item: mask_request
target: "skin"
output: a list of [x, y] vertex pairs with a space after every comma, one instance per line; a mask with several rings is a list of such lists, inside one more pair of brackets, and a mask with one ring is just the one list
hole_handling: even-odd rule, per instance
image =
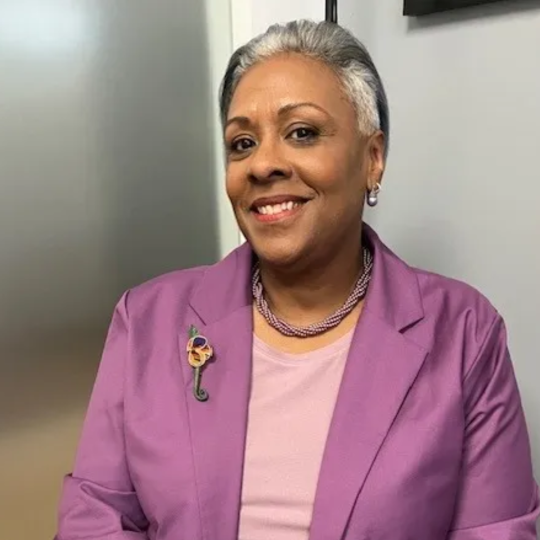
[[[367, 190], [381, 182], [384, 166], [384, 135], [379, 131], [368, 136], [359, 133], [356, 112], [333, 71], [321, 62], [296, 54], [275, 56], [251, 68], [242, 78], [233, 97], [225, 130], [225, 142], [227, 150], [226, 188], [239, 226], [258, 257], [267, 299], [275, 314], [293, 325], [305, 325], [322, 320], [341, 306], [349, 294], [361, 270], [360, 246], [363, 208]], [[289, 195], [308, 201], [290, 216], [273, 222], [263, 222], [255, 213], [253, 204], [258, 198]], [[255, 312], [256, 332], [285, 349], [298, 349], [298, 339], [279, 337]], [[302, 349], [320, 345], [344, 332], [346, 324], [342, 329], [327, 333], [324, 338], [303, 340]]]

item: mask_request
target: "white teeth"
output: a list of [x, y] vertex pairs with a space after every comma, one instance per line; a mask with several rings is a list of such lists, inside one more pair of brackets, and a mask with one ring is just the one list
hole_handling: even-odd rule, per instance
[[287, 211], [291, 211], [294, 208], [298, 207], [301, 203], [290, 201], [279, 204], [262, 206], [257, 208], [258, 213], [265, 215], [272, 215]]

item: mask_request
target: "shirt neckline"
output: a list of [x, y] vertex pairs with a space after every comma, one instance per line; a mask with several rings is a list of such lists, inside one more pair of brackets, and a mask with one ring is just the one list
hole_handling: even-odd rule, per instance
[[305, 364], [304, 360], [327, 361], [340, 355], [347, 350], [350, 346], [354, 332], [354, 327], [332, 343], [305, 353], [290, 353], [282, 351], [270, 345], [254, 334], [253, 335], [253, 350], [267, 359], [284, 363], [301, 366]]

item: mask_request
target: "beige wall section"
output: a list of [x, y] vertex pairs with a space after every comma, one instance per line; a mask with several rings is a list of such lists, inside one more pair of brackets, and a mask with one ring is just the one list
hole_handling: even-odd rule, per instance
[[3, 487], [0, 497], [0, 503], [2, 507], [2, 534], [6, 538], [25, 540], [46, 538], [50, 540], [54, 532], [58, 492], [57, 488], [60, 475], [64, 473], [71, 459], [81, 419], [81, 409], [53, 419], [42, 425], [31, 426], [27, 429], [20, 431], [17, 435], [0, 441], [0, 459], [4, 465], [0, 465]]
[[20, 345], [9, 354], [5, 350], [2, 355], [2, 361], [10, 360], [12, 368], [3, 371], [3, 376], [0, 382], [0, 408], [2, 419], [0, 430], [0, 512], [1, 538], [13, 540], [51, 540], [55, 532], [58, 499], [63, 477], [71, 468], [79, 434], [102, 346], [102, 336], [98, 335], [74, 338], [70, 341], [51, 343], [43, 342], [40, 347]]
[[238, 243], [238, 234], [224, 194], [223, 173], [215, 100], [218, 84], [231, 48], [229, 7], [223, 0], [150, 2], [143, 0], [0, 0], [0, 539], [5, 540], [51, 540], [55, 528], [57, 500], [63, 475], [71, 469], [78, 435], [102, 349], [104, 332], [115, 303], [122, 291], [143, 280], [172, 269], [213, 262]]

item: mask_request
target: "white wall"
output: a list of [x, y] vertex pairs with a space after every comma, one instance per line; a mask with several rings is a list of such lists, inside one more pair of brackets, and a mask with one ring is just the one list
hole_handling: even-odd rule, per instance
[[[540, 349], [538, 338], [540, 322], [540, 175], [537, 161], [540, 150], [540, 76], [538, 54], [540, 50], [540, 6], [533, 2], [506, 2], [413, 21], [402, 16], [401, 2], [394, 0], [339, 0], [339, 22], [351, 29], [370, 49], [386, 85], [390, 100], [393, 138], [380, 206], [368, 217], [389, 244], [411, 263], [465, 280], [481, 289], [502, 312], [508, 323], [511, 348], [528, 418], [537, 469], [540, 473]], [[255, 21], [258, 30], [275, 21], [299, 17], [318, 18], [313, 3], [322, 9], [323, 1], [282, 2], [278, 5], [260, 0], [253, 0], [262, 11]]]
[[251, 3], [251, 10], [253, 14], [253, 31], [255, 35], [264, 32], [270, 24], [277, 23], [281, 23], [300, 18], [304, 18], [316, 20], [323, 19], [325, 14], [325, 7], [324, 0], [275, 0], [271, 1], [259, 0], [249, 0]]

